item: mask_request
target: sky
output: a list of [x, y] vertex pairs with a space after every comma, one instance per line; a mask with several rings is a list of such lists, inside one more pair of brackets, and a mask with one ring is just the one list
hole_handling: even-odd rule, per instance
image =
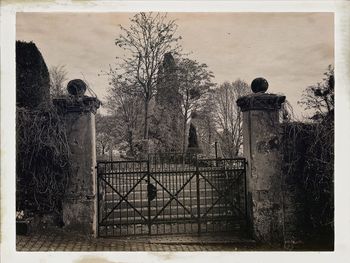
[[[269, 93], [284, 94], [293, 107], [295, 113], [299, 118], [306, 114], [301, 106], [296, 103], [301, 99], [303, 90], [307, 87], [321, 81], [328, 65], [334, 64], [334, 18], [332, 13], [232, 13], [168, 13], [168, 19], [175, 19], [178, 26], [177, 35], [182, 36], [181, 44], [185, 52], [189, 52], [189, 58], [194, 59], [201, 63], [206, 63], [215, 76], [214, 82], [218, 84], [228, 81], [233, 81], [239, 78], [250, 84], [255, 77], [265, 77], [269, 83]], [[113, 43], [120, 33], [119, 24], [127, 28], [130, 24], [129, 20], [133, 13], [77, 13], [17, 13], [16, 24], [16, 40], [33, 41], [41, 52], [48, 66], [64, 65], [68, 73], [68, 79], [81, 78], [85, 79], [100, 99], [104, 100], [108, 89], [108, 77], [100, 73], [107, 70], [116, 62], [115, 57], [123, 55], [123, 51]]]

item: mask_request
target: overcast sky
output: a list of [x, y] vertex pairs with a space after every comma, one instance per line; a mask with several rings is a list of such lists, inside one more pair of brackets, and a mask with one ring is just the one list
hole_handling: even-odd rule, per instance
[[[202, 63], [206, 63], [215, 76], [215, 82], [220, 84], [225, 81], [233, 81], [238, 78], [245, 80], [250, 84], [253, 79], [260, 76], [265, 77], [269, 83], [269, 93], [283, 93], [291, 103], [298, 116], [303, 115], [303, 110], [296, 102], [301, 99], [302, 91], [308, 86], [321, 81], [328, 65], [334, 63], [334, 25], [332, 13], [168, 13], [169, 19], [176, 19], [178, 26], [178, 35], [183, 36], [181, 43], [185, 52], [193, 52], [188, 56]], [[100, 72], [109, 68], [109, 64], [114, 64], [116, 55], [120, 57], [122, 50], [113, 43], [120, 32], [118, 25], [128, 26], [131, 13], [17, 13], [17, 32], [16, 39], [34, 42], [41, 52], [48, 66], [59, 65], [65, 65], [68, 72], [68, 79], [85, 77], [100, 99], [104, 99], [108, 86], [108, 79], [104, 76], [97, 76]]]

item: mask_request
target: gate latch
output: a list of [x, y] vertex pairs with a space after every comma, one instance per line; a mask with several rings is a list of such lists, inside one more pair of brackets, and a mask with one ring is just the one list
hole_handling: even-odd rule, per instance
[[157, 189], [152, 183], [148, 183], [147, 188], [147, 193], [149, 201], [150, 201], [154, 200], [157, 195]]

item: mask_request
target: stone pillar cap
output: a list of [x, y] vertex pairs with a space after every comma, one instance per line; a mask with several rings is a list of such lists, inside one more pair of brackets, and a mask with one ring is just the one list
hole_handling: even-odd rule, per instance
[[96, 114], [97, 109], [99, 108], [101, 104], [100, 100], [94, 97], [84, 96], [79, 97], [73, 96], [66, 96], [54, 99], [53, 98], [53, 103], [60, 111], [65, 112], [91, 112], [95, 114]]
[[237, 104], [240, 108], [242, 112], [246, 111], [255, 110], [277, 110], [281, 109], [281, 106], [283, 102], [285, 102], [286, 97], [281, 95], [265, 93], [254, 93], [239, 98], [236, 102]]

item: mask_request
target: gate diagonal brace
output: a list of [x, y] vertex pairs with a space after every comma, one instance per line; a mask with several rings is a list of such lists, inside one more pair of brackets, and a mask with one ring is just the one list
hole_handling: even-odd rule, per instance
[[207, 178], [200, 172], [199, 173], [205, 181], [209, 183], [216, 191], [219, 195], [219, 197], [214, 204], [213, 203], [202, 217], [205, 217], [210, 211], [222, 198], [226, 199], [227, 202], [230, 203], [231, 206], [241, 214], [245, 214], [238, 208], [237, 208], [235, 204], [230, 201], [232, 200], [227, 199], [226, 195], [225, 195], [233, 185], [234, 185], [235, 181], [231, 182], [231, 183], [223, 193], [216, 188], [211, 181]]
[[153, 222], [165, 209], [172, 201], [173, 200], [175, 199], [177, 203], [181, 205], [191, 216], [193, 218], [197, 218], [175, 197], [185, 188], [185, 187], [193, 178], [196, 174], [195, 172], [183, 185], [174, 195], [165, 187], [155, 178], [151, 175], [150, 175], [155, 182], [161, 186], [171, 197], [170, 199], [157, 214], [151, 221]]
[[146, 221], [148, 220], [131, 204], [126, 198], [147, 175], [148, 174], [144, 174], [129, 191], [124, 196], [119, 193], [106, 179], [100, 176], [99, 176], [101, 180], [103, 180], [114, 192], [118, 194], [121, 199], [112, 209], [101, 221], [100, 224], [104, 222], [112, 213], [122, 202], [123, 201], [124, 201], [132, 208]]

